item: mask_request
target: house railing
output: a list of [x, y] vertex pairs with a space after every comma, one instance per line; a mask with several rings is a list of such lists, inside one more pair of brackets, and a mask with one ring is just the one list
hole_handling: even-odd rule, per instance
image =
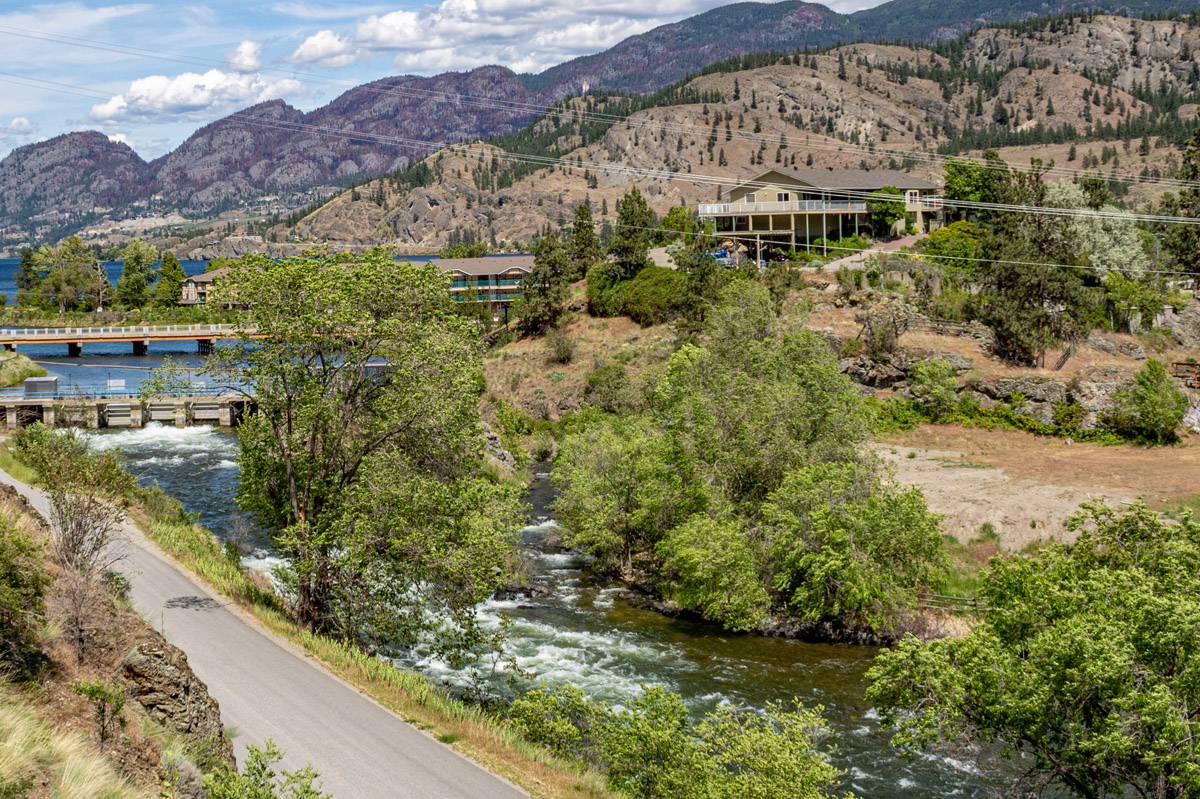
[[[853, 212], [865, 211], [867, 207], [867, 200], [798, 200], [792, 201], [714, 203], [698, 205], [698, 212], [701, 217], [723, 216], [762, 213], [782, 213]], [[917, 198], [896, 199], [905, 203], [906, 210], [937, 211], [943, 207], [943, 198], [939, 196], [925, 196]]]

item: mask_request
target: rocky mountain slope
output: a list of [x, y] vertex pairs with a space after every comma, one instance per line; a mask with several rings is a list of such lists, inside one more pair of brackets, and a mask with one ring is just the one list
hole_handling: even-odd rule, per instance
[[[577, 203], [590, 201], [595, 215], [615, 218], [616, 202], [632, 181], [618, 166], [660, 171], [664, 174], [636, 179], [656, 211], [718, 199], [717, 189], [699, 176], [745, 179], [775, 165], [823, 168], [901, 167], [934, 181], [942, 174], [939, 164], [905, 154], [930, 151], [985, 133], [1015, 142], [1001, 153], [1012, 162], [1026, 163], [1033, 154], [1066, 169], [1088, 168], [1106, 176], [1131, 204], [1159, 187], [1137, 182], [1142, 175], [1171, 174], [1179, 167], [1177, 141], [1166, 135], [1120, 137], [1140, 120], [1172, 132], [1195, 123], [1196, 107], [1190, 99], [1193, 62], [1182, 57], [1200, 46], [1200, 29], [1169, 21], [1150, 22], [1100, 15], [1057, 30], [985, 30], [944, 51], [876, 44], [852, 44], [798, 60], [789, 58], [755, 69], [710, 73], [689, 82], [690, 96], [720, 99], [644, 109], [584, 146], [579, 126], [550, 117], [535, 124], [529, 134], [556, 137], [546, 153], [577, 163], [613, 166], [615, 171], [565, 164], [532, 172], [506, 160], [494, 145], [477, 143], [450, 148], [426, 160], [427, 171], [410, 170], [342, 194], [277, 237], [357, 244], [390, 243], [413, 249], [441, 247], [453, 232], [499, 243], [519, 241], [570, 218]], [[606, 111], [603, 99], [571, 100], [567, 110]], [[1169, 114], [1151, 103], [1173, 92], [1180, 102]], [[1041, 129], [1042, 143], [1019, 144]], [[1074, 129], [1076, 140], [1058, 134]], [[995, 122], [998, 107], [1006, 125]], [[412, 184], [416, 171], [427, 177]]]
[[[1196, 0], [1181, 4], [1154, 0], [1083, 2], [1076, 0], [971, 0], [931, 4], [923, 0], [897, 0], [850, 15], [839, 15], [820, 5], [789, 0], [772, 4], [739, 2], [629, 38], [604, 53], [576, 59], [537, 75], [517, 75], [499, 66], [426, 77], [388, 78], [350, 90], [326, 106], [305, 114], [279, 101], [259, 105], [207, 125], [167, 155], [147, 165], [133, 154], [102, 147], [100, 133], [75, 134], [21, 148], [0, 162], [0, 188], [6, 189], [0, 210], [0, 246], [29, 238], [53, 238], [78, 228], [100, 215], [95, 209], [134, 204], [202, 213], [237, 207], [260, 196], [389, 171], [427, 153], [427, 143], [508, 133], [532, 121], [530, 106], [543, 105], [590, 88], [642, 93], [658, 89], [725, 57], [773, 49], [791, 51], [858, 39], [934, 40], [958, 34], [984, 23], [1066, 11], [1077, 7], [1125, 9], [1133, 13], [1200, 8]], [[70, 159], [72, 168], [56, 170], [48, 167]]]

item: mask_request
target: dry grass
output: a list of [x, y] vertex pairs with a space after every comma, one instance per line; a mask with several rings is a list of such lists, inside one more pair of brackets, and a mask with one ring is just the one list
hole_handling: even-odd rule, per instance
[[42, 720], [18, 690], [7, 684], [0, 684], [0, 790], [12, 785], [28, 785], [27, 792], [15, 794], [33, 797], [47, 796], [56, 799], [145, 799], [152, 794], [132, 785], [117, 772], [98, 750], [80, 735], [61, 732]]

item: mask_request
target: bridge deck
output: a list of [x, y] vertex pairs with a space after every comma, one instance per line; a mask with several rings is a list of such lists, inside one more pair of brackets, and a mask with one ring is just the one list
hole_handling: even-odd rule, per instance
[[0, 345], [9, 346], [45, 343], [66, 343], [70, 344], [197, 340], [204, 339], [252, 338], [259, 337], [252, 331], [239, 331], [235, 325], [196, 324], [192, 325], [179, 325], [120, 327], [0, 328]]

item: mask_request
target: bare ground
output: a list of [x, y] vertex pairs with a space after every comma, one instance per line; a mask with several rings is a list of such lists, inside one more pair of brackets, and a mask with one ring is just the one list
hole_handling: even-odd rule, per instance
[[1133, 502], [1140, 497], [1153, 507], [1161, 507], [1200, 494], [1200, 441], [1193, 437], [1173, 448], [1146, 448], [1129, 445], [1104, 446], [1039, 437], [1018, 431], [990, 431], [950, 426], [924, 425], [915, 430], [896, 435], [876, 445], [876, 450], [894, 469], [900, 483], [921, 485], [933, 510], [945, 516], [946, 531], [964, 544], [978, 536], [983, 523], [990, 522], [998, 533], [1002, 550], [1019, 550], [1037, 539], [1071, 540], [1063, 522], [1085, 501], [1102, 498], [1110, 506]]

